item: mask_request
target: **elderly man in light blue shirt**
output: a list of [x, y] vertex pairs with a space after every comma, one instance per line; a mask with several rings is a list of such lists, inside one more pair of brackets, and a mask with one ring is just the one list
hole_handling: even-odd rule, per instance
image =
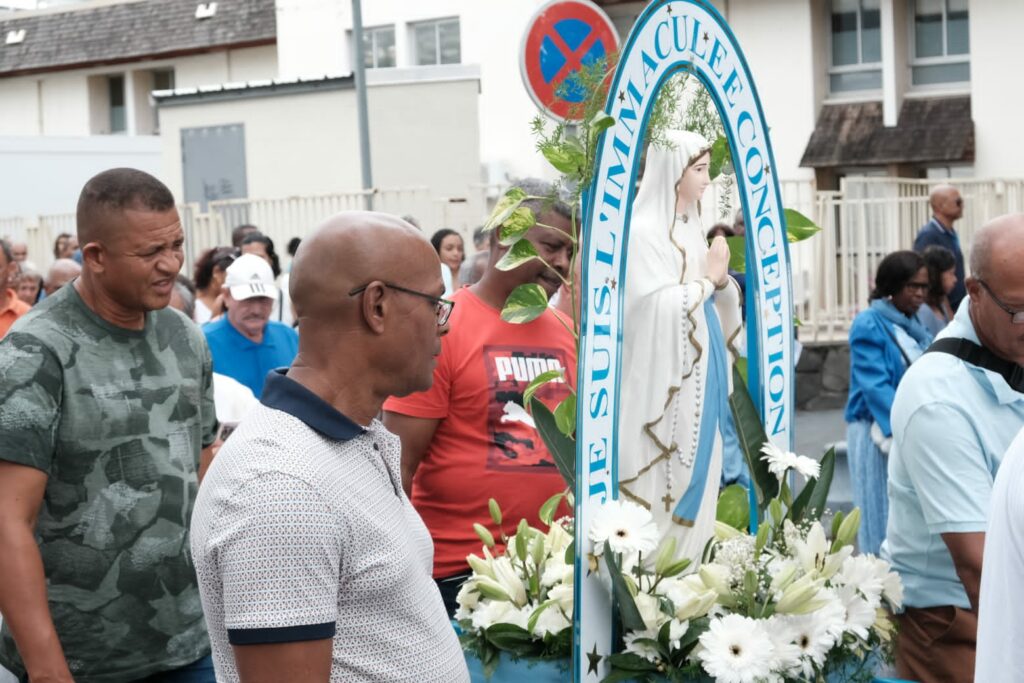
[[[897, 668], [900, 676], [925, 683], [933, 681], [969, 681], [973, 679], [978, 597], [988, 506], [996, 472], [1009, 444], [1024, 425], [1024, 394], [1021, 386], [1011, 386], [1004, 374], [976, 366], [948, 353], [932, 351], [913, 364], [898, 387], [892, 411], [893, 444], [889, 460], [890, 516], [882, 555], [890, 559], [904, 582], [906, 612], [900, 616], [901, 630], [897, 647]], [[937, 338], [960, 337], [988, 349], [999, 362], [1024, 363], [1024, 314], [1024, 268], [1024, 213], [1000, 217], [978, 230], [972, 246], [968, 292], [953, 321]]]

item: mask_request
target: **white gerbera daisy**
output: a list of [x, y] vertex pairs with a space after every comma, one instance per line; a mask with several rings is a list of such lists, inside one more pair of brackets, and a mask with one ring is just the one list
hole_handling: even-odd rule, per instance
[[761, 622], [736, 614], [728, 614], [711, 622], [708, 631], [701, 635], [699, 642], [702, 646], [699, 656], [703, 669], [721, 683], [758, 683], [767, 678], [775, 678], [771, 666], [775, 658], [773, 645]]
[[599, 508], [592, 522], [589, 536], [594, 545], [594, 555], [602, 556], [606, 541], [613, 552], [632, 558], [641, 553], [649, 553], [657, 547], [659, 535], [657, 526], [650, 512], [639, 505], [628, 501], [614, 500], [606, 503]]
[[790, 668], [789, 674], [801, 674], [805, 677], [813, 676], [814, 666], [821, 667], [824, 663], [827, 655], [842, 633], [845, 613], [838, 600], [833, 599], [820, 609], [805, 615], [779, 617], [779, 621], [785, 624], [787, 635], [799, 653], [797, 665]]
[[820, 473], [820, 463], [811, 458], [782, 450], [770, 441], [766, 441], [761, 450], [762, 456], [761, 460], [766, 461], [770, 472], [780, 480], [784, 478], [787, 470], [792, 469], [806, 479], [816, 479]]
[[657, 629], [647, 629], [640, 631], [631, 631], [624, 637], [625, 651], [635, 654], [651, 662], [656, 662], [662, 657], [656, 646], [646, 642], [637, 642], [648, 639], [657, 642], [659, 633]]
[[845, 610], [845, 623], [844, 630], [864, 640], [868, 639], [870, 631], [876, 620], [876, 610], [879, 603], [870, 601], [862, 597], [855, 586], [845, 585], [837, 588], [836, 593]]

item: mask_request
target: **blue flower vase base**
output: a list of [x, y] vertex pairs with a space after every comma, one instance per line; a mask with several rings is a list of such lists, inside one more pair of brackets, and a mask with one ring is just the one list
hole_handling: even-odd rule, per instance
[[504, 653], [500, 656], [496, 670], [489, 680], [485, 676], [482, 663], [473, 653], [465, 652], [466, 661], [472, 683], [522, 683], [526, 681], [533, 683], [564, 683], [572, 680], [570, 660], [539, 660], [523, 658], [516, 660]]
[[[485, 678], [482, 662], [472, 653], [466, 651], [465, 656], [472, 683], [522, 683], [526, 681], [533, 683], [572, 683], [571, 663], [568, 659], [562, 660], [533, 660], [522, 658], [515, 660], [504, 654], [500, 657], [498, 665], [491, 679]], [[828, 683], [846, 683], [850, 672], [840, 670], [828, 676]], [[900, 679], [886, 678], [875, 678], [873, 683], [915, 683]], [[713, 683], [711, 678], [703, 678], [693, 683]]]

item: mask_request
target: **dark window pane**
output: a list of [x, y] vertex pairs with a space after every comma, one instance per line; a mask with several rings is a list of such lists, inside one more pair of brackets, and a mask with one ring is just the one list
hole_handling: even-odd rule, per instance
[[830, 74], [830, 91], [834, 93], [860, 91], [869, 90], [879, 90], [882, 86], [882, 77], [881, 70], [869, 70], [846, 73], [834, 74]]
[[174, 89], [174, 70], [159, 70], [153, 72], [153, 90], [169, 90]]
[[857, 27], [858, 0], [834, 0], [832, 5], [831, 26], [832, 48], [832, 66], [838, 66], [858, 64]]
[[943, 56], [943, 0], [916, 0], [916, 7], [914, 23], [915, 55], [920, 58]]
[[414, 39], [417, 65], [426, 65], [437, 64], [437, 51], [436, 28], [435, 24], [432, 23], [428, 24], [422, 24], [414, 26]]
[[459, 24], [458, 20], [442, 22], [438, 26], [438, 30], [440, 45], [440, 64], [455, 64], [460, 63], [461, 59], [460, 52], [460, 43]]
[[378, 29], [376, 32], [376, 67], [393, 67], [396, 65], [395, 58], [395, 32], [393, 27]]
[[108, 78], [109, 101], [110, 115], [110, 133], [126, 132], [126, 119], [124, 83], [124, 76], [113, 76]]
[[864, 0], [862, 4], [861, 19], [861, 63], [881, 63], [881, 45], [879, 0]]
[[941, 64], [912, 67], [912, 85], [922, 85], [968, 82], [970, 78], [970, 69], [969, 63]]
[[947, 55], [960, 55], [969, 54], [969, 17], [967, 0], [948, 0], [947, 29]]

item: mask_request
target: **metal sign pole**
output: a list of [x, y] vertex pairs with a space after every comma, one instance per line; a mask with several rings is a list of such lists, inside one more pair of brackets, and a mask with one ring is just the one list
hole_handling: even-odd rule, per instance
[[354, 56], [353, 70], [356, 90], [361, 170], [363, 189], [369, 191], [365, 198], [365, 206], [367, 210], [373, 210], [373, 186], [368, 125], [368, 111], [366, 91], [364, 55], [364, 41], [361, 8], [361, 0], [352, 0], [353, 20]]

